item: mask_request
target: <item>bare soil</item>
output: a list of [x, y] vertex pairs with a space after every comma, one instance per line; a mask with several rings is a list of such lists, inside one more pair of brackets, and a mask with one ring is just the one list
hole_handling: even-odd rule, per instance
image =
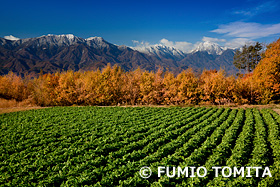
[[[268, 108], [273, 110], [279, 114], [280, 116], [280, 104], [257, 105], [235, 105], [237, 104], [219, 105], [203, 104], [201, 105], [120, 105], [120, 107], [177, 107], [175, 106], [184, 107], [214, 107], [229, 108], [234, 109], [241, 108], [245, 109], [248, 108], [252, 108], [263, 109]], [[30, 104], [31, 103], [23, 102], [19, 103], [19, 102], [8, 100], [0, 99], [0, 114], [13, 112], [30, 110], [33, 109], [37, 109], [48, 108], [46, 107], [42, 107]], [[102, 107], [113, 107], [111, 106], [99, 106]]]
[[22, 111], [34, 109], [38, 109], [47, 108], [45, 107], [33, 106], [31, 107], [14, 107], [4, 108], [0, 108], [0, 114], [13, 112]]

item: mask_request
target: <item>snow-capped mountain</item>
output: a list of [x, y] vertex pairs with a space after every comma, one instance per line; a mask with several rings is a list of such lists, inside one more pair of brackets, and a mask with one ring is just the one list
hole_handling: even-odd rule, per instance
[[97, 37], [95, 36], [96, 37], [92, 37], [85, 39], [85, 40], [88, 46], [94, 47], [95, 48], [100, 48], [98, 49], [102, 48], [111, 47], [109, 46], [113, 44], [111, 44], [106, 41], [101, 37]]
[[40, 72], [47, 73], [53, 73], [59, 71], [65, 71], [70, 69], [76, 71], [81, 70], [83, 71], [101, 69], [109, 63], [112, 65], [118, 65], [127, 71], [136, 69], [139, 67], [146, 70], [155, 71], [160, 67], [177, 73], [190, 67], [196, 69], [218, 69], [223, 66], [229, 71], [235, 68], [232, 64], [234, 53], [232, 49], [226, 50], [217, 44], [210, 43], [205, 42], [199, 45], [190, 53], [185, 53], [176, 48], [159, 44], [147, 47], [137, 47], [133, 48], [121, 45], [121, 46], [116, 45], [109, 42], [100, 37], [92, 37], [85, 39], [69, 34], [56, 35], [50, 34], [34, 38], [18, 39], [11, 36], [4, 38], [0, 38], [0, 74], [7, 74], [10, 70], [22, 75], [29, 73], [35, 75]]
[[226, 49], [227, 51], [227, 48], [219, 46], [217, 43], [213, 43], [208, 41], [204, 41], [206, 42], [202, 42], [197, 45], [196, 48], [191, 51], [191, 53], [194, 53], [200, 51], [200, 52], [205, 51], [209, 54], [216, 55], [221, 55]]
[[13, 41], [20, 40], [20, 38], [18, 38], [12, 35], [8, 35], [10, 36], [5, 36], [3, 37], [7, 40], [9, 40]]
[[140, 52], [151, 55], [154, 55], [160, 58], [165, 57], [163, 58], [179, 59], [183, 59], [185, 56], [184, 52], [183, 52], [180, 50], [173, 47], [166, 46], [161, 44], [157, 44], [155, 45], [154, 45], [146, 47], [136, 47], [132, 48]]
[[34, 42], [37, 43], [39, 45], [47, 45], [62, 46], [67, 46], [72, 45], [77, 43], [81, 43], [85, 41], [83, 38], [77, 37], [72, 34], [68, 34], [58, 35], [49, 34], [47, 35], [43, 35], [43, 36], [32, 39], [31, 39], [34, 44]]
[[[45, 35], [38, 37], [32, 38], [20, 39], [16, 38], [11, 35], [7, 37], [4, 38], [10, 45], [15, 47], [20, 46], [21, 46], [23, 43], [25, 47], [29, 47], [30, 48], [35, 49], [39, 47], [41, 48], [56, 47], [61, 47], [68, 46], [79, 43], [84, 43], [85, 41], [85, 39], [78, 37], [77, 37], [72, 34], [64, 34], [60, 35], [48, 34], [49, 35]], [[0, 43], [1, 45], [1, 41]]]
[[226, 47], [222, 47], [218, 44], [207, 41], [206, 42], [202, 42], [197, 44], [195, 48], [190, 52], [189, 53], [185, 53], [182, 51], [174, 47], [167, 46], [160, 44], [156, 44], [156, 45], [135, 47], [133, 49], [137, 50], [143, 53], [145, 53], [151, 55], [155, 55], [161, 58], [161, 57], [165, 57], [169, 58], [173, 56], [179, 59], [186, 57], [187, 54], [192, 54], [198, 52], [206, 52], [210, 55], [220, 55], [225, 51], [228, 49]]

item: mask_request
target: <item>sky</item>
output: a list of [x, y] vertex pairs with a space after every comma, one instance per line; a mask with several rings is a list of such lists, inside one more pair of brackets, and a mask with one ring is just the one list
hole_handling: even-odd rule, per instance
[[280, 2], [277, 0], [259, 1], [261, 0], [209, 1], [194, 1], [162, 0], [158, 1], [148, 0], [134, 0], [129, 1], [119, 0], [115, 1], [107, 0], [70, 0], [66, 1], [62, 0], [51, 0], [47, 1], [35, 0], [0, 0], [1, 7], [0, 16], [0, 37], [12, 35], [18, 38], [24, 38], [37, 37], [49, 34], [73, 34], [78, 37], [87, 38], [94, 36], [102, 37], [111, 43], [119, 45], [136, 46], [147, 46], [157, 44], [162, 44], [175, 47], [187, 52], [193, 48], [198, 42], [207, 41], [214, 42], [227, 47], [235, 48], [254, 41], [258, 41], [267, 44], [280, 38]]

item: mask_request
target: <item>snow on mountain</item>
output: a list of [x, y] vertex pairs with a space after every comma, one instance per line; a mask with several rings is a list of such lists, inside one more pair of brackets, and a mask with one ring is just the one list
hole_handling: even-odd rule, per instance
[[86, 43], [90, 46], [107, 45], [104, 43], [108, 43], [101, 37], [100, 37], [94, 36], [96, 37], [92, 37], [85, 39]]
[[226, 47], [222, 47], [217, 44], [218, 43], [214, 43], [207, 41], [199, 43], [195, 49], [190, 52], [193, 53], [200, 51], [206, 51], [208, 54], [221, 55], [223, 52], [224, 51], [228, 49]]
[[[39, 37], [14, 40], [5, 39], [0, 37], [0, 50], [1, 62], [6, 65], [0, 68], [0, 75], [8, 73], [8, 70], [22, 74], [29, 73], [38, 74], [41, 68], [43, 72], [53, 72], [71, 69], [76, 71], [80, 70], [91, 70], [103, 68], [108, 63], [120, 65], [123, 69], [128, 71], [140, 67], [149, 71], [156, 71], [156, 67], [162, 67], [171, 71], [178, 72], [189, 67], [201, 69], [218, 69], [225, 66], [227, 70], [234, 70], [232, 63], [234, 54], [233, 50], [227, 50], [215, 43], [205, 42], [197, 46], [192, 53], [185, 53], [173, 46], [174, 43], [168, 44], [163, 43], [155, 45], [144, 44], [140, 47], [130, 47], [112, 44], [100, 37], [92, 37], [85, 39], [70, 34], [56, 35], [49, 34]], [[219, 55], [209, 55], [210, 53]], [[207, 51], [208, 53], [202, 52]]]
[[96, 37], [92, 37], [85, 39], [85, 40], [88, 46], [100, 49], [105, 48], [113, 47], [115, 46], [116, 48], [116, 45], [111, 44], [106, 41], [101, 37], [94, 36]]
[[[7, 40], [13, 40], [11, 44], [9, 45], [18, 46], [24, 43], [27, 46], [34, 48], [40, 47], [40, 46], [44, 48], [52, 46], [58, 47], [62, 47], [67, 46], [78, 44], [84, 44], [94, 48], [103, 49], [101, 48], [106, 48], [114, 46], [114, 45], [109, 43], [106, 41], [101, 37], [92, 37], [85, 39], [75, 36], [72, 34], [64, 34], [60, 35], [50, 34], [46, 34], [48, 35], [43, 35], [39, 37], [32, 38], [20, 39], [16, 40], [16, 38], [11, 35], [9, 36], [5, 36], [4, 39]], [[0, 40], [0, 44], [4, 46], [5, 41], [3, 39], [2, 43]]]
[[224, 47], [221, 47], [219, 44], [207, 41], [197, 44], [196, 47], [189, 53], [185, 53], [182, 51], [174, 47], [167, 46], [160, 44], [153, 45], [149, 46], [139, 46], [132, 48], [143, 53], [145, 53], [151, 55], [155, 55], [159, 57], [166, 57], [171, 58], [172, 56], [180, 59], [184, 58], [187, 54], [193, 54], [193, 53], [206, 51], [209, 54], [216, 55], [220, 55], [228, 48]]
[[171, 57], [173, 56], [177, 58], [184, 58], [185, 56], [185, 54], [180, 50], [173, 47], [166, 46], [161, 44], [158, 44], [154, 45], [146, 47], [147, 46], [134, 47], [133, 49], [143, 53], [151, 55], [155, 55], [159, 57]]
[[8, 36], [4, 36], [4, 39], [10, 40], [14, 41], [19, 40], [21, 39], [13, 36], [14, 35], [10, 35]]
[[83, 38], [77, 37], [72, 34], [64, 34], [60, 35], [48, 34], [49, 35], [44, 35], [35, 39], [39, 41], [37, 42], [40, 44], [54, 45], [59, 46], [67, 46], [75, 44], [81, 42], [85, 42], [85, 40]]
[[[34, 38], [20, 39], [13, 36], [12, 35], [3, 37], [7, 40], [12, 40], [12, 45], [17, 46], [23, 44], [21, 43], [26, 43], [26, 45], [31, 45], [32, 49], [39, 46], [47, 47], [45, 46], [69, 46], [74, 44], [83, 43], [91, 47], [100, 49], [112, 47], [117, 47], [118, 45], [111, 44], [106, 41], [101, 37], [92, 37], [85, 39], [75, 36], [72, 34], [65, 34], [59, 35], [49, 34], [38, 37]], [[166, 58], [175, 60], [179, 60], [184, 58], [189, 54], [184, 52], [174, 47], [161, 44], [156, 44], [154, 45], [146, 45], [134, 47], [130, 47], [133, 49], [146, 54], [155, 56], [160, 59], [162, 58]], [[196, 52], [201, 52], [205, 51], [209, 54], [216, 55], [221, 55], [228, 48], [219, 46], [218, 44], [210, 41], [204, 41], [194, 46], [196, 46], [190, 53], [192, 54]]]

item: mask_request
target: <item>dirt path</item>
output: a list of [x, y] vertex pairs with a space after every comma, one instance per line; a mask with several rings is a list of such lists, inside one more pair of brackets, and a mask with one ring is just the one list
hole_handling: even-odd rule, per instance
[[34, 109], [40, 109], [45, 108], [47, 107], [42, 107], [37, 106], [33, 107], [14, 107], [4, 108], [0, 108], [0, 114], [13, 112], [22, 111]]
[[280, 115], [280, 109], [278, 108], [274, 108], [276, 109], [272, 109]]

